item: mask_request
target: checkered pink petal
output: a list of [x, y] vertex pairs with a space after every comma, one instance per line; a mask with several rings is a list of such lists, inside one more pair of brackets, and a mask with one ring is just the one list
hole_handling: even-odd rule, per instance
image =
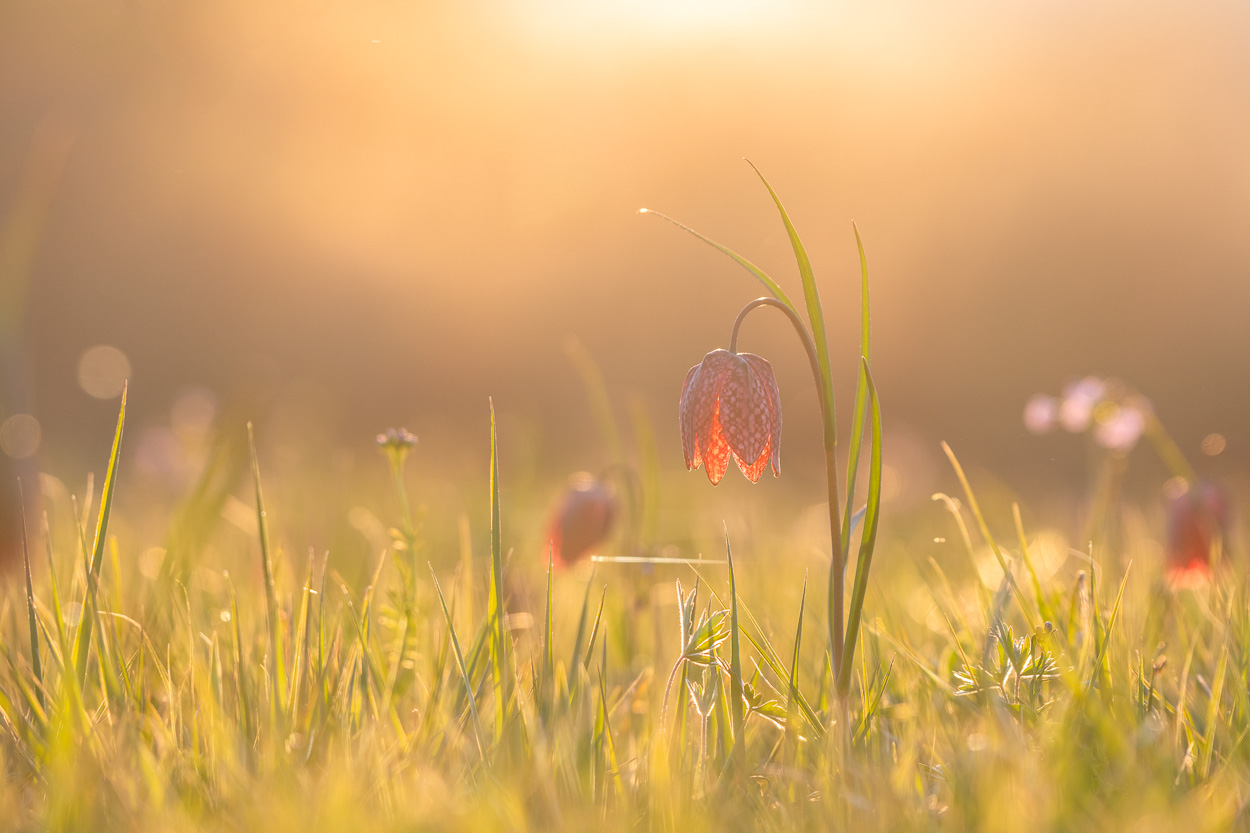
[[772, 406], [762, 387], [758, 374], [741, 355], [735, 357], [722, 389], [722, 421], [725, 437], [736, 456], [749, 464], [754, 463], [768, 445], [772, 421], [771, 414]]
[[750, 481], [757, 482], [765, 467], [771, 463], [775, 476], [780, 470], [779, 450], [781, 421], [779, 395], [771, 367], [766, 360], [751, 354], [737, 354], [718, 349], [708, 353], [700, 364], [690, 369], [685, 380], [679, 405], [679, 420], [684, 455], [688, 469], [703, 467], [714, 486], [724, 477], [731, 457]]
[[754, 354], [742, 354], [742, 356], [757, 374], [763, 391], [769, 402], [770, 407], [769, 412], [771, 420], [769, 431], [771, 450], [771, 465], [774, 476], [780, 476], [780, 448], [782, 428], [782, 414], [779, 390], [771, 364], [766, 359]]
[[679, 406], [679, 420], [682, 445], [686, 465], [688, 469], [694, 469], [700, 465], [701, 459], [695, 435], [692, 409], [687, 407], [689, 391], [701, 365], [691, 367], [684, 381]]

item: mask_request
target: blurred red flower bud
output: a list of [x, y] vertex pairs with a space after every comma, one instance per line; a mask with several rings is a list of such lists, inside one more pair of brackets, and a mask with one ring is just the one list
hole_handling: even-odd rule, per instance
[[1223, 540], [1229, 526], [1229, 502], [1223, 490], [1213, 482], [1197, 481], [1183, 492], [1169, 497], [1167, 508], [1167, 532], [1166, 567], [1169, 580], [1174, 586], [1193, 586], [1206, 580], [1212, 574], [1211, 553], [1216, 542]]
[[711, 484], [716, 485], [727, 471], [730, 455], [750, 482], [757, 482], [769, 462], [775, 477], [780, 473], [780, 445], [782, 421], [779, 393], [771, 365], [760, 356], [717, 349], [708, 353], [700, 363], [690, 369], [684, 383], [679, 406], [679, 417], [683, 450], [688, 469], [695, 469], [703, 464]]
[[571, 477], [569, 487], [553, 512], [548, 523], [547, 541], [551, 543], [553, 560], [558, 565], [571, 564], [590, 554], [595, 547], [606, 539], [610, 533], [617, 514], [617, 501], [612, 488], [587, 473], [578, 473]]

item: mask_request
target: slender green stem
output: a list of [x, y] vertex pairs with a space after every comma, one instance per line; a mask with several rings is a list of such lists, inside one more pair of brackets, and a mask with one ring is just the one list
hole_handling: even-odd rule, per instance
[[418, 577], [416, 557], [416, 529], [406, 488], [405, 477], [405, 466], [407, 449], [402, 449], [396, 452], [388, 454], [391, 472], [401, 509], [403, 539], [408, 551], [408, 559], [411, 564], [411, 586], [405, 590], [409, 597], [405, 600], [405, 615], [407, 619], [411, 618], [418, 593]]
[[831, 564], [829, 584], [828, 617], [834, 668], [841, 669], [844, 638], [844, 591], [845, 574], [841, 542], [842, 528], [839, 507], [836, 448], [836, 431], [832, 409], [825, 406], [832, 398], [825, 390], [832, 383], [822, 371], [816, 346], [803, 322], [791, 306], [775, 298], [761, 297], [750, 302], [738, 314], [732, 329], [729, 350], [736, 353], [739, 331], [746, 316], [753, 310], [762, 306], [775, 307], [787, 315], [806, 350], [819, 397], [823, 422], [831, 539]]
[[1183, 453], [1157, 417], [1147, 409], [1143, 409], [1146, 420], [1145, 434], [1153, 445], [1157, 454], [1167, 467], [1173, 476], [1182, 478], [1190, 484], [1196, 483], [1197, 475]]
[[813, 374], [819, 390], [821, 385], [819, 363], [815, 346], [804, 324], [793, 308], [775, 298], [765, 296], [756, 299], [748, 303], [740, 312], [734, 322], [731, 334], [729, 352], [737, 353], [737, 343], [741, 326], [748, 314], [755, 309], [762, 306], [769, 306], [774, 307], [782, 311], [792, 323], [807, 353]]
[[389, 455], [390, 468], [401, 510], [401, 517], [403, 525], [402, 532], [406, 542], [410, 547], [414, 545], [415, 535], [415, 526], [407, 493], [404, 475], [405, 455], [399, 454]]

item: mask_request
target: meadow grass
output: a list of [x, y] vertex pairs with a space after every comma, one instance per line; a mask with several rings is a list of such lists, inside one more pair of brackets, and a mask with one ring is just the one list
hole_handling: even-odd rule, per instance
[[[801, 587], [760, 558], [720, 565], [660, 568], [648, 576], [603, 565], [593, 574], [511, 559], [498, 486], [498, 437], [491, 426], [489, 552], [429, 566], [409, 510], [401, 511], [389, 546], [358, 582], [343, 577], [323, 552], [299, 558], [270, 539], [264, 472], [252, 454], [255, 538], [235, 545], [255, 569], [207, 581], [200, 558], [212, 520], [222, 486], [202, 482], [171, 515], [162, 569], [140, 574], [132, 543], [110, 533], [118, 445], [108, 463], [101, 493], [70, 504], [50, 500], [44, 551], [29, 553], [28, 575], [6, 583], [0, 606], [0, 756], [6, 829], [293, 829], [322, 826], [385, 829], [777, 829], [1226, 829], [1240, 817], [1250, 773], [1250, 624], [1245, 577], [1226, 570], [1198, 589], [1170, 590], [1162, 579], [1158, 544], [1141, 524], [1126, 525], [1116, 552], [1054, 554], [1054, 539], [1032, 540], [1019, 516], [986, 518], [961, 468], [962, 496], [948, 498], [952, 523], [887, 539], [885, 576], [874, 577], [848, 698], [835, 696], [828, 647]], [[989, 561], [979, 572], [919, 555], [952, 529], [968, 563]], [[1014, 529], [1011, 546], [992, 538], [991, 527]]]
[[[1030, 532], [1019, 505], [983, 502], [952, 449], [943, 445], [961, 493], [934, 497], [950, 516], [877, 535], [881, 501], [881, 409], [870, 372], [866, 261], [860, 244], [863, 330], [845, 490], [839, 498], [832, 382], [816, 285], [794, 227], [769, 188], [791, 238], [803, 282], [807, 325], [778, 285], [743, 258], [714, 243], [759, 278], [806, 338], [822, 408], [829, 491], [829, 549], [813, 567], [830, 570], [828, 603], [813, 602], [800, 568], [812, 547], [781, 528], [754, 531], [754, 558], [742, 559], [728, 530], [704, 563], [559, 567], [517, 541], [508, 524], [527, 526], [501, 497], [500, 437], [492, 403], [483, 505], [490, 516], [486, 552], [475, 551], [466, 521], [459, 542], [429, 540], [408, 496], [410, 435], [394, 430], [378, 438], [390, 467], [394, 521], [368, 562], [330, 550], [299, 555], [294, 541], [316, 539], [286, 524], [277, 536], [265, 494], [274, 487], [253, 434], [223, 427], [195, 485], [174, 505], [130, 506], [163, 528], [159, 560], [147, 559], [141, 528], [114, 512], [127, 393], [98, 495], [91, 483], [76, 499], [45, 489], [43, 523], [28, 533], [24, 571], [0, 589], [0, 827], [18, 830], [778, 830], [1224, 830], [1242, 824], [1250, 779], [1250, 589], [1242, 572], [1218, 568], [1200, 587], [1170, 587], [1156, 536], [1117, 500], [1099, 501], [1090, 544], [1071, 549], [1050, 523]], [[616, 542], [625, 555], [655, 551], [660, 465], [644, 408], [633, 408], [639, 455], [630, 527]], [[583, 349], [569, 348], [617, 466], [628, 463], [604, 379]], [[853, 513], [864, 449], [868, 503]], [[842, 581], [858, 533], [858, 556], [849, 593]], [[236, 511], [250, 467], [250, 516]], [[328, 483], [301, 479], [284, 490], [328, 490]]]
[[[1250, 773], [1250, 619], [1245, 578], [1226, 570], [1199, 589], [1169, 590], [1161, 577], [1159, 546], [1140, 524], [1129, 526], [1117, 553], [1068, 554], [1065, 567], [1045, 566], [1019, 517], [986, 519], [961, 468], [964, 498], [948, 500], [970, 564], [994, 552], [990, 570], [959, 569], [919, 555], [938, 528], [889, 539], [886, 575], [874, 579], [848, 699], [835, 697], [827, 643], [817, 627], [803, 628], [806, 593], [764, 563], [592, 575], [508, 558], [497, 487], [497, 437], [491, 432], [490, 553], [438, 571], [426, 564], [408, 512], [362, 582], [342, 578], [324, 553], [297, 559], [269, 539], [264, 474], [252, 456], [257, 537], [238, 554], [256, 568], [208, 583], [197, 555], [211, 534], [212, 512], [219, 487], [201, 483], [175, 512], [159, 573], [140, 575], [132, 543], [109, 534], [118, 451], [115, 446], [100, 494], [50, 509], [44, 553], [29, 553], [29, 580], [9, 580], [0, 599], [0, 753], [6, 829], [199, 829], [353, 827], [380, 829], [1016, 829], [1226, 829], [1240, 817]], [[990, 536], [1004, 521], [1018, 532], [1011, 548]]]

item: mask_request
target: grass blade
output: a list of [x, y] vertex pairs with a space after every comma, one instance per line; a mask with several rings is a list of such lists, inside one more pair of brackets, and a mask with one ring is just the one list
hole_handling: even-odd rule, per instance
[[798, 717], [797, 702], [799, 698], [798, 679], [798, 670], [801, 646], [807, 582], [807, 575], [805, 571], [797, 620], [792, 662], [787, 686], [786, 725], [786, 733], [792, 742], [799, 736], [795, 725]]
[[1039, 609], [1039, 613], [1044, 621], [1054, 621], [1058, 617], [1052, 612], [1050, 603], [1043, 590], [1029, 551], [1027, 540], [1018, 503], [1012, 502], [1013, 519], [1021, 552], [1021, 556], [1029, 573], [1032, 587], [1036, 596]]
[[[1121, 582], [1105, 631], [1101, 631], [1102, 627], [1096, 613], [1093, 627], [1096, 633], [1101, 633], [1094, 662], [1094, 668], [1087, 686], [1092, 686], [1095, 679], [1101, 679], [1109, 685], [1110, 679], [1109, 675], [1110, 669], [1106, 660], [1112, 633], [1120, 614], [1122, 602], [1132, 564], [1130, 560]], [[1091, 583], [1091, 595], [1094, 590]]]
[[739, 765], [745, 765], [745, 739], [743, 701], [743, 692], [738, 621], [738, 609], [735, 576], [727, 525], [724, 530], [729, 577], [730, 611], [730, 712], [733, 730], [733, 748], [736, 752], [736, 759]]
[[797, 313], [797, 309], [778, 284], [761, 269], [740, 255], [669, 216], [650, 209], [642, 208], [639, 213], [657, 216], [669, 222], [711, 246], [731, 258], [753, 275], [775, 297]]
[[864, 525], [847, 622], [846, 645], [837, 679], [839, 695], [844, 698], [848, 695], [855, 648], [858, 636], [859, 626], [875, 544], [880, 512], [882, 463], [881, 411], [877, 392], [869, 371], [866, 357], [861, 359], [861, 371], [865, 374], [872, 418], [872, 434], [870, 450], [869, 486]]
[[491, 647], [492, 673], [495, 697], [495, 732], [497, 741], [502, 737], [508, 700], [508, 676], [506, 672], [506, 628], [503, 598], [503, 571], [501, 545], [499, 486], [497, 430], [494, 407], [491, 399], [490, 404], [491, 425], [490, 458], [491, 527], [491, 574], [488, 617], [493, 624], [490, 643]]
[[610, 452], [614, 463], [625, 464], [624, 448], [618, 424], [614, 415], [607, 384], [601, 369], [582, 343], [575, 337], [570, 336], [565, 345], [564, 350], [567, 357], [575, 367], [580, 377], [600, 433]]
[[634, 435], [638, 451], [642, 498], [637, 526], [641, 540], [641, 548], [644, 553], [652, 551], [657, 538], [660, 480], [660, 469], [654, 429], [643, 397], [636, 393], [630, 397], [629, 403]]
[[268, 643], [270, 660], [265, 664], [268, 671], [272, 664], [271, 689], [276, 694], [270, 700], [279, 709], [283, 709], [277, 692], [287, 691], [285, 665], [282, 656], [278, 649], [278, 636], [279, 618], [267, 522], [267, 515], [264, 506], [259, 465], [252, 422], [248, 422], [247, 429], [257, 513], [258, 531], [261, 551], [267, 618]]
[[[800, 274], [812, 338], [815, 343], [823, 383], [821, 393], [823, 407], [831, 424], [836, 424], [831, 365], [829, 355], [824, 318], [818, 290], [809, 258], [798, 234], [777, 194], [764, 176], [754, 164], [747, 160], [768, 191], [779, 213], [791, 243]], [[832, 444], [836, 445], [836, 432], [832, 438], [826, 437], [827, 443], [832, 439]]]
[[41, 710], [46, 708], [42, 687], [43, 681], [38, 634], [38, 623], [36, 618], [26, 519], [26, 511], [22, 484], [20, 478], [18, 482], [19, 496], [19, 511], [21, 515], [22, 545], [29, 633], [32, 662], [32, 669], [36, 682], [36, 693]]
[[599, 628], [601, 623], [606, 595], [607, 585], [604, 585], [601, 595], [601, 599], [589, 635], [586, 645], [585, 652], [581, 659], [581, 667], [589, 669], [591, 660], [596, 642]]
[[589, 610], [589, 601], [594, 583], [596, 569], [593, 565], [587, 582], [578, 622], [578, 626], [575, 633], [574, 643], [570, 661], [570, 668], [576, 668], [581, 655], [585, 637], [585, 628], [587, 623]]
[[463, 682], [473, 722], [474, 736], [481, 759], [485, 761], [486, 757], [482, 742], [482, 731], [473, 687], [470, 676], [458, 638], [455, 631], [453, 619], [432, 566], [428, 564], [435, 589], [443, 611], [453, 651]]
[[544, 717], [550, 717], [554, 703], [554, 666], [553, 625], [553, 583], [554, 561], [554, 544], [550, 542], [546, 590], [543, 637], [543, 648], [541, 672], [539, 679], [539, 708]]
[[296, 654], [293, 660], [293, 667], [287, 705], [287, 713], [291, 715], [293, 720], [297, 720], [302, 682], [307, 670], [309, 651], [308, 628], [310, 617], [312, 586], [315, 552], [310, 548], [307, 565], [306, 577], [301, 595], [301, 600], [296, 637], [294, 642]]
[[54, 559], [51, 529], [46, 511], [43, 515], [43, 526], [45, 549], [48, 566], [50, 585], [52, 596], [52, 610], [55, 621], [58, 646], [62, 658], [67, 658], [70, 643], [65, 626], [65, 621], [61, 603]]
[[957, 476], [967, 498], [970, 509], [976, 519], [983, 537], [989, 545], [1016, 598], [1018, 604], [1030, 630], [1036, 629], [1035, 620], [1001, 550], [990, 531], [965, 473], [949, 445], [943, 441], [941, 445]]
[[[865, 367], [860, 367], [854, 403], [847, 471], [846, 505], [843, 517], [848, 519], [852, 514], [859, 464], [861, 457], [868, 380]], [[865, 252], [857, 226], [853, 223], [861, 270], [861, 342], [860, 353], [866, 367], [870, 363], [870, 315], [868, 269]], [[842, 530], [841, 544], [844, 563], [849, 560], [849, 551], [852, 529], [849, 521]]]
[[80, 686], [85, 684], [95, 611], [97, 583], [103, 559], [108, 526], [116, 483], [118, 461], [124, 426], [128, 386], [123, 386], [118, 419], [105, 478], [96, 530], [96, 535], [87, 574], [87, 603], [83, 607], [74, 649], [75, 673]]
[[[255, 733], [251, 716], [250, 701], [243, 655], [243, 637], [236, 594], [232, 583], [228, 583], [234, 657], [234, 669], [237, 719], [243, 736], [249, 745], [255, 740]], [[166, 685], [172, 685], [167, 678]]]

